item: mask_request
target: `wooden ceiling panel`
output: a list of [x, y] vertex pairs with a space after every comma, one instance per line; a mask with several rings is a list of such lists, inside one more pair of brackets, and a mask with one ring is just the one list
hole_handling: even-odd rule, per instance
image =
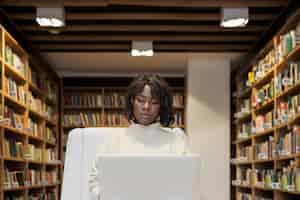
[[[75, 0], [1, 0], [0, 5], [4, 12], [29, 41], [42, 51], [66, 51], [108, 51], [129, 51], [132, 40], [150, 40], [154, 42], [154, 47], [156, 51], [170, 52], [174, 51], [205, 52], [217, 51], [222, 52], [233, 51], [242, 52], [249, 51], [270, 28], [287, 8], [289, 0], [192, 0], [188, 1], [184, 0], [101, 0], [94, 1], [90, 0], [81, 1]], [[64, 6], [66, 15], [66, 26], [61, 28], [49, 28], [41, 27], [35, 22], [36, 8], [40, 6], [49, 7]], [[220, 27], [221, 7], [249, 7], [249, 24], [244, 28], [224, 28]]]

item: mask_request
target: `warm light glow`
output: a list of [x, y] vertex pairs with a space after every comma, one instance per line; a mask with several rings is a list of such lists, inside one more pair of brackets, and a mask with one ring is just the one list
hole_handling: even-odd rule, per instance
[[248, 19], [242, 18], [236, 18], [238, 19], [233, 19], [225, 21], [222, 21], [221, 24], [222, 27], [232, 28], [233, 27], [245, 27], [247, 25], [248, 21]]
[[131, 51], [131, 55], [134, 56], [153, 56], [154, 54], [153, 50], [142, 50], [132, 49]]
[[153, 46], [152, 41], [132, 41], [132, 46], [131, 55], [134, 56], [153, 56], [154, 54], [153, 50]]

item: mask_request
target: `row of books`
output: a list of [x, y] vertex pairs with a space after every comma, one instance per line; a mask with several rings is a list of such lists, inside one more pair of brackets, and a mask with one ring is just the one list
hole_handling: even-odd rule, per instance
[[22, 195], [10, 194], [5, 194], [4, 200], [25, 200], [25, 195], [24, 195], [20, 194]]
[[58, 93], [57, 92], [57, 88], [53, 82], [51, 81], [46, 77], [47, 75], [40, 72], [38, 72], [30, 67], [29, 68], [29, 82], [31, 83], [46, 94], [47, 94], [48, 98], [56, 101]]
[[244, 122], [237, 127], [237, 139], [241, 139], [250, 137], [252, 134], [252, 125], [251, 121], [249, 122]]
[[24, 85], [21, 85], [16, 82], [16, 81], [9, 77], [5, 77], [5, 92], [10, 96], [14, 98], [24, 104], [26, 103], [26, 94]]
[[296, 95], [285, 97], [287, 98], [281, 99], [278, 103], [277, 109], [276, 112], [277, 116], [276, 121], [276, 125], [279, 125], [284, 123], [294, 118], [300, 111], [300, 94], [296, 94]]
[[251, 103], [250, 98], [248, 99], [243, 99], [237, 110], [239, 110], [235, 113], [234, 114], [234, 118], [238, 118], [236, 119], [243, 117], [243, 116], [248, 114], [251, 113]]
[[275, 171], [274, 169], [262, 168], [253, 169], [249, 168], [242, 168], [238, 167], [237, 170], [236, 179], [241, 185], [254, 186], [263, 188], [280, 189], [288, 191], [300, 192], [300, 167], [298, 166], [297, 165], [295, 161], [291, 161], [289, 165]]
[[252, 198], [252, 194], [240, 191], [237, 191], [237, 200], [273, 200], [273, 198], [267, 197], [262, 196], [258, 194], [255, 194], [254, 198]]
[[40, 172], [42, 171], [30, 169], [26, 172], [23, 170], [16, 170], [5, 168], [4, 172], [4, 176], [3, 185], [4, 189], [17, 188], [23, 186], [45, 185], [49, 185], [58, 183], [58, 174], [56, 170], [46, 171]]
[[286, 67], [282, 70], [277, 73], [275, 80], [275, 85], [276, 93], [277, 95], [298, 83], [299, 83], [300, 77], [300, 65], [299, 61], [290, 61], [292, 62], [288, 62]]
[[300, 24], [298, 24], [295, 29], [293, 29], [282, 35], [280, 35], [279, 40], [275, 45], [276, 55], [276, 59], [281, 60], [287, 55], [299, 44], [300, 44]]
[[14, 138], [6, 138], [5, 136], [4, 140], [4, 144], [3, 142], [4, 148], [3, 155], [6, 157], [20, 158], [20, 159], [24, 158], [24, 146], [22, 142], [20, 141], [18, 141]]
[[105, 94], [104, 98], [103, 99], [104, 106], [113, 107], [124, 107], [126, 103], [126, 99], [125, 94], [119, 93], [111, 93], [109, 94]]
[[15, 188], [22, 186], [25, 186], [25, 172], [20, 170], [9, 170], [7, 167], [4, 171], [4, 176], [3, 185], [4, 189]]
[[[28, 195], [28, 200], [56, 200], [55, 192], [47, 191], [46, 194], [45, 194], [38, 192], [30, 192], [29, 197]], [[20, 195], [8, 193], [6, 194], [5, 195], [4, 200], [24, 200], [26, 199], [24, 194], [18, 194]]]
[[273, 127], [274, 127], [274, 119], [275, 119], [274, 115], [274, 111], [272, 109], [271, 111], [267, 112], [266, 113], [257, 115], [255, 119], [253, 120], [252, 125], [251, 132], [254, 133], [258, 133], [264, 131]]
[[31, 118], [29, 116], [28, 121], [28, 133], [32, 136], [33, 136], [37, 137], [42, 138], [43, 129], [41, 125], [42, 124], [40, 124]]
[[24, 62], [20, 56], [8, 45], [6, 45], [5, 48], [5, 61], [9, 64], [11, 65], [25, 77], [26, 73], [26, 66]]
[[111, 111], [109, 112], [105, 112], [104, 116], [103, 117], [104, 126], [114, 126], [123, 125], [127, 125], [129, 124], [127, 119], [124, 113], [125, 112], [117, 111]]
[[28, 103], [31, 109], [39, 113], [44, 113], [44, 105], [42, 101], [39, 97], [34, 96], [32, 92], [30, 91], [28, 91]]
[[71, 106], [75, 106], [92, 107], [102, 107], [103, 105], [103, 103], [102, 94], [89, 94], [71, 95], [71, 94], [69, 95], [65, 94], [64, 97], [64, 105]]
[[45, 149], [44, 152], [44, 161], [49, 162], [54, 161], [58, 161], [58, 154], [57, 154], [55, 149], [52, 149], [48, 148], [50, 149]]
[[52, 128], [48, 127], [46, 127], [45, 138], [44, 136], [45, 141], [50, 143], [55, 144], [57, 143], [57, 139], [55, 133], [55, 132]]
[[16, 112], [15, 111], [15, 110], [11, 108], [6, 105], [5, 106], [4, 113], [4, 117], [9, 119], [9, 125], [12, 127], [19, 129], [23, 129], [25, 127], [24, 124], [24, 119], [25, 119], [23, 115]]
[[179, 111], [176, 111], [174, 114], [174, 121], [173, 125], [177, 126], [181, 126], [184, 125], [184, 113]]
[[275, 153], [279, 156], [287, 156], [293, 154], [300, 153], [300, 126], [295, 124], [291, 130], [284, 131], [280, 133], [278, 140], [276, 144], [276, 151]]
[[51, 106], [52, 105], [45, 104], [45, 111], [47, 119], [53, 122], [56, 122], [58, 117], [57, 114], [55, 107]]
[[41, 170], [33, 169], [28, 169], [26, 175], [26, 185], [32, 185], [30, 186], [41, 185], [42, 183], [42, 172]]
[[235, 160], [240, 161], [249, 161], [253, 160], [253, 147], [249, 145], [247, 146], [241, 146], [238, 150], [237, 155], [237, 159]]
[[276, 50], [272, 49], [261, 59], [255, 64], [254, 65], [251, 72], [249, 72], [248, 76], [248, 80], [251, 85], [262, 78], [270, 71], [271, 71], [275, 64], [279, 62], [275, 59], [275, 51]]
[[252, 103], [252, 107], [256, 108], [257, 107], [263, 105], [264, 103], [269, 101], [273, 99], [274, 97], [274, 81], [272, 78], [271, 82], [268, 83], [263, 86], [260, 89], [256, 90], [252, 93], [252, 97], [251, 101]]
[[63, 124], [66, 126], [100, 126], [98, 125], [102, 124], [102, 116], [101, 112], [95, 112], [89, 111], [87, 112], [82, 112], [74, 113], [64, 114], [64, 120]]
[[173, 93], [173, 106], [177, 107], [181, 107], [184, 106], [184, 97], [182, 93]]
[[254, 144], [254, 157], [256, 160], [260, 160], [271, 159], [275, 157], [274, 152], [275, 152], [274, 145], [274, 138], [271, 136], [269, 136], [269, 139], [264, 141], [265, 142], [259, 142], [261, 143]]

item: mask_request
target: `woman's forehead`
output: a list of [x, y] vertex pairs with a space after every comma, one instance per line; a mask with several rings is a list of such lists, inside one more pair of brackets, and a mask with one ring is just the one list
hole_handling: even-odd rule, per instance
[[157, 97], [159, 96], [154, 94], [156, 93], [154, 92], [152, 87], [151, 89], [151, 86], [146, 84], [141, 92], [137, 94], [137, 96], [152, 97]]

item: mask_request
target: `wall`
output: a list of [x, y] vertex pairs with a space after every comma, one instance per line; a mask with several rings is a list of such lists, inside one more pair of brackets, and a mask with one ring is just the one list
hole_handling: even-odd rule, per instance
[[230, 194], [230, 98], [230, 61], [233, 55], [221, 54], [219, 55], [213, 54], [198, 55], [190, 56], [187, 65], [187, 117], [186, 115], [187, 133], [190, 136], [192, 152], [199, 153], [202, 159], [201, 184], [201, 200], [229, 200]]

